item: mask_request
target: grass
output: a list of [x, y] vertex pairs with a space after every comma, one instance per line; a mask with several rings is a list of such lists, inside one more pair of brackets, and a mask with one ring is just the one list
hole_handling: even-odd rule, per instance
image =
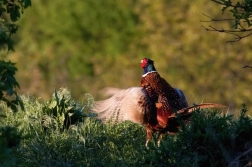
[[[239, 115], [236, 119], [231, 115], [227, 115], [211, 110], [198, 110], [192, 115], [191, 125], [182, 125], [181, 132], [174, 136], [166, 135], [162, 141], [160, 147], [156, 147], [156, 137], [151, 141], [148, 148], [144, 147], [145, 139], [145, 132], [144, 127], [128, 122], [113, 126], [103, 124], [89, 115], [88, 108], [92, 103], [89, 98], [85, 99], [80, 105], [85, 106], [83, 112], [85, 116], [82, 121], [70, 126], [69, 129], [62, 129], [62, 124], [54, 122], [54, 126], [45, 129], [42, 124], [45, 114], [44, 110], [49, 102], [27, 96], [22, 96], [25, 108], [25, 111], [20, 111], [16, 113], [12, 112], [2, 104], [0, 105], [6, 116], [0, 123], [1, 127], [11, 127], [15, 129], [16, 145], [10, 147], [6, 146], [4, 152], [0, 153], [0, 166], [21, 166], [52, 167], [107, 166], [169, 166], [173, 167], [204, 166], [228, 166], [236, 167], [245, 166], [252, 162], [252, 136], [252, 122], [249, 116], [246, 115], [247, 109], [243, 106]], [[9, 141], [13, 136], [6, 139]], [[54, 116], [49, 115], [53, 120]]]

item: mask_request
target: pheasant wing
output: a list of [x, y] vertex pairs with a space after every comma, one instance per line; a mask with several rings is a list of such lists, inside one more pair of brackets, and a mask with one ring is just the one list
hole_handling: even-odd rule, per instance
[[155, 106], [148, 96], [145, 90], [141, 87], [130, 87], [132, 88], [125, 89], [107, 88], [104, 92], [105, 95], [112, 95], [108, 99], [100, 101], [95, 101], [94, 106], [91, 110], [93, 112], [98, 114], [97, 118], [100, 119], [105, 122], [109, 122], [109, 121], [113, 124], [122, 122], [128, 120], [135, 123], [139, 124], [143, 124], [147, 122], [150, 114], [154, 112], [155, 115]]

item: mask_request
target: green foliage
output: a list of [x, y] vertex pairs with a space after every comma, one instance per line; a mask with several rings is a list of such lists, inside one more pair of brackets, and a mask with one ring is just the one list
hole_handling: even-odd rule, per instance
[[[21, 14], [25, 8], [31, 5], [31, 0], [0, 0], [0, 50], [2, 50], [6, 48], [7, 45], [7, 51], [14, 50], [13, 43], [11, 38], [18, 30], [19, 26], [13, 23], [20, 19]], [[15, 112], [19, 110], [18, 105], [24, 111], [24, 106], [22, 101], [18, 95], [15, 89], [20, 87], [14, 76], [17, 70], [14, 63], [5, 61], [0, 59], [0, 101], [2, 105], [2, 101]], [[20, 126], [17, 124], [13, 125], [5, 124], [6, 120], [0, 120], [0, 151], [1, 149], [0, 158], [0, 166], [8, 166], [11, 164], [6, 161], [6, 159], [11, 159], [11, 148], [17, 147], [22, 139], [24, 139], [22, 132], [16, 127]], [[0, 107], [0, 118], [6, 118], [6, 114], [9, 109]]]
[[7, 148], [12, 148], [18, 146], [21, 140], [21, 136], [22, 132], [19, 132], [17, 128], [9, 126], [2, 127], [1, 125], [0, 130], [0, 136], [1, 140], [0, 147], [2, 148], [9, 147]]
[[16, 21], [20, 19], [21, 13], [23, 13], [25, 8], [29, 7], [30, 5], [31, 7], [31, 0], [1, 0], [0, 3], [0, 15], [1, 15], [5, 12], [6, 12], [11, 15], [10, 16], [11, 21], [15, 22]]
[[[29, 135], [29, 138], [22, 139], [18, 147], [12, 148], [11, 156], [4, 161], [0, 160], [9, 166], [88, 166], [169, 166], [173, 167], [202, 166], [233, 166], [231, 165], [244, 166], [252, 159], [251, 153], [252, 139], [250, 134], [252, 133], [252, 121], [250, 117], [246, 115], [247, 111], [245, 104], [241, 110], [240, 115], [235, 118], [231, 115], [229, 115], [212, 110], [196, 110], [192, 117], [190, 124], [185, 124], [176, 136], [166, 135], [162, 141], [160, 147], [156, 147], [156, 136], [150, 141], [148, 149], [144, 146], [145, 140], [145, 132], [144, 127], [128, 122], [113, 126], [107, 124], [103, 124], [99, 121], [91, 117], [86, 117], [80, 122], [63, 131], [59, 128], [50, 128], [44, 132], [41, 122], [44, 118], [45, 106], [48, 102], [26, 96], [21, 96], [27, 112], [8, 113], [5, 123], [13, 127], [19, 124], [18, 129], [22, 129], [22, 135]], [[63, 97], [70, 97], [68, 92], [63, 89], [55, 92], [51, 101], [56, 100], [55, 93], [58, 99], [73, 99]], [[92, 104], [92, 99], [89, 95], [84, 102], [83, 107], [88, 109]], [[87, 109], [84, 113], [89, 114]], [[77, 102], [72, 101], [72, 104]]]
[[19, 106], [19, 104], [24, 111], [24, 109], [23, 104], [18, 95], [15, 89], [15, 88], [19, 88], [19, 85], [14, 76], [17, 70], [14, 63], [8, 62], [6, 62], [2, 60], [0, 60], [0, 100], [6, 102], [7, 106], [11, 108], [13, 111], [17, 111], [17, 106]]
[[22, 132], [19, 131], [16, 127], [8, 126], [1, 126], [0, 124], [0, 151], [1, 149], [0, 158], [0, 166], [8, 166], [11, 164], [5, 159], [11, 159], [11, 155], [12, 151], [13, 148], [19, 146], [20, 142], [23, 138], [22, 136]]
[[[135, 150], [134, 145], [131, 145], [132, 139], [130, 135], [135, 132], [136, 136], [140, 133], [142, 136], [136, 137], [132, 140], [139, 143], [144, 139], [143, 129], [138, 126], [133, 126], [129, 124], [113, 127], [107, 126], [93, 120], [94, 119], [87, 118], [84, 123], [79, 124], [75, 129], [71, 129], [62, 133], [57, 132], [44, 134], [36, 137], [22, 149], [18, 150], [17, 155], [23, 156], [23, 158], [18, 159], [17, 164], [39, 165], [50, 166], [128, 166], [132, 165], [135, 166], [141, 152]], [[144, 146], [140, 149], [145, 149]]]
[[173, 143], [165, 142], [163, 143], [163, 147], [161, 147], [162, 153], [169, 152], [166, 156], [161, 158], [167, 159], [167, 163], [171, 160], [171, 166], [231, 166], [235, 164], [238, 166], [246, 166], [251, 159], [251, 149], [252, 139], [250, 135], [248, 135], [252, 133], [252, 121], [249, 117], [244, 114], [246, 111], [245, 106], [242, 107], [241, 114], [238, 119], [234, 119], [232, 115], [218, 114], [218, 112], [206, 110], [207, 111], [202, 111], [198, 110], [193, 114], [190, 126], [185, 126], [181, 131], [175, 138]]
[[[31, 1], [29, 0], [0, 0], [0, 17], [1, 15], [0, 24], [0, 50], [4, 49], [7, 44], [8, 51], [13, 49], [13, 43], [11, 40], [11, 36], [16, 33], [18, 29], [18, 25], [15, 24], [10, 22], [15, 22], [20, 19], [20, 13], [23, 13], [24, 9], [31, 5]], [[15, 89], [17, 86], [19, 89], [19, 85], [14, 76], [17, 70], [14, 63], [10, 62], [5, 62], [4, 60], [0, 60], [0, 101], [2, 101], [6, 102], [7, 106], [12, 108], [15, 112], [17, 109], [17, 105], [20, 105], [23, 110], [23, 106], [22, 102], [16, 92]], [[8, 20], [8, 16], [10, 16], [10, 21]], [[3, 17], [7, 17], [6, 19], [2, 19]]]
[[55, 90], [53, 95], [51, 99], [45, 103], [45, 104], [43, 108], [44, 118], [42, 122], [42, 123], [45, 128], [45, 129], [54, 127], [55, 128], [64, 129], [68, 129], [70, 126], [75, 124], [80, 121], [83, 121], [83, 117], [85, 116], [83, 113], [83, 107], [81, 107], [72, 99], [70, 91], [66, 88], [61, 88], [57, 91]]
[[0, 28], [1, 26], [0, 33], [0, 50], [5, 49], [5, 48], [7, 44], [8, 51], [10, 50], [14, 50], [13, 45], [13, 41], [11, 40], [11, 36], [16, 33], [19, 27], [16, 24], [7, 22], [6, 21], [1, 19], [0, 22]]
[[[14, 24], [16, 23], [11, 23], [11, 22], [15, 22], [20, 19], [20, 11], [22, 14], [24, 9], [31, 5], [31, 1], [29, 0], [1, 0], [0, 3], [0, 14], [1, 18], [6, 17], [7, 17], [7, 19], [0, 19], [0, 50], [4, 49], [7, 44], [8, 51], [13, 49], [13, 43], [11, 40], [11, 36], [16, 33], [18, 29], [18, 25]], [[4, 60], [0, 60], [0, 101], [2, 101], [6, 102], [7, 106], [12, 108], [14, 110], [12, 111], [17, 111], [17, 107], [19, 104], [23, 110], [23, 106], [22, 102], [17, 94], [15, 90], [15, 88], [19, 87], [19, 85], [14, 76], [17, 70], [14, 63], [10, 62], [5, 62]], [[10, 21], [8, 19], [8, 16], [10, 16]]]
[[[1, 0], [0, 3], [0, 18], [1, 16], [0, 23], [0, 50], [5, 49], [6, 45], [9, 52], [9, 50], [14, 50], [13, 46], [13, 42], [11, 39], [12, 35], [14, 35], [17, 31], [19, 27], [17, 24], [13, 23], [19, 20], [21, 16], [21, 13], [23, 13], [25, 8], [31, 6], [31, 0]], [[2, 18], [7, 18], [5, 19]], [[9, 19], [8, 17], [9, 15]], [[10, 22], [9, 20], [10, 18]]]
[[252, 1], [250, 0], [244, 0], [236, 2], [237, 1], [225, 0], [221, 0], [222, 5], [224, 5], [223, 9], [222, 10], [223, 14], [228, 8], [232, 8], [228, 11], [231, 12], [234, 18], [234, 23], [235, 21], [234, 28], [237, 29], [241, 24], [241, 22], [246, 21], [248, 27], [250, 27], [251, 26], [250, 19], [252, 12], [251, 3]]
[[[0, 166], [8, 166], [11, 164], [7, 161], [5, 160], [10, 159], [12, 159], [13, 148], [14, 149], [18, 147], [19, 147], [21, 141], [28, 137], [24, 136], [24, 135], [22, 130], [18, 128], [19, 124], [20, 123], [15, 122], [14, 124], [8, 122], [7, 114], [8, 116], [11, 112], [12, 114], [14, 113], [10, 111], [3, 102], [0, 102], [0, 145], [0, 151], [1, 149], [0, 156]], [[20, 106], [19, 109], [21, 109]], [[6, 113], [10, 112], [9, 113], [9, 114]]]
[[222, 6], [222, 14], [227, 11], [232, 15], [228, 18], [222, 19], [218, 18], [214, 18], [214, 19], [210, 17], [212, 22], [218, 22], [223, 21], [221, 22], [228, 21], [232, 21], [232, 28], [234, 28], [235, 29], [216, 28], [210, 25], [210, 29], [206, 28], [206, 29], [210, 31], [214, 31], [231, 34], [236, 36], [235, 40], [228, 42], [233, 42], [241, 40], [241, 39], [249, 36], [252, 35], [251, 30], [251, 25], [252, 9], [251, 5], [252, 1], [250, 0], [238, 0], [240, 1], [232, 0], [211, 0], [214, 2], [218, 5]]

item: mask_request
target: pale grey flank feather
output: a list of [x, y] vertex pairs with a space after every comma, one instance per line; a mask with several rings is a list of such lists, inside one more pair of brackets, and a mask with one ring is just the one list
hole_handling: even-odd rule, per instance
[[[119, 123], [128, 120], [138, 124], [143, 124], [144, 116], [144, 105], [149, 105], [147, 104], [142, 104], [144, 103], [148, 103], [149, 101], [148, 97], [142, 87], [130, 87], [132, 88], [125, 89], [107, 88], [103, 91], [105, 95], [112, 95], [112, 96], [105, 100], [100, 101], [96, 101], [93, 108], [91, 109], [93, 112], [98, 114], [98, 119], [100, 119], [105, 122], [111, 121], [112, 124]], [[141, 101], [141, 103], [138, 102]]]

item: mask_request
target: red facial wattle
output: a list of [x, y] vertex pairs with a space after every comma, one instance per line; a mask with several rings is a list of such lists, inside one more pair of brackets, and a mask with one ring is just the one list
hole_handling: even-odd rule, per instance
[[141, 68], [145, 68], [147, 63], [147, 61], [145, 57], [142, 61], [141, 59]]

